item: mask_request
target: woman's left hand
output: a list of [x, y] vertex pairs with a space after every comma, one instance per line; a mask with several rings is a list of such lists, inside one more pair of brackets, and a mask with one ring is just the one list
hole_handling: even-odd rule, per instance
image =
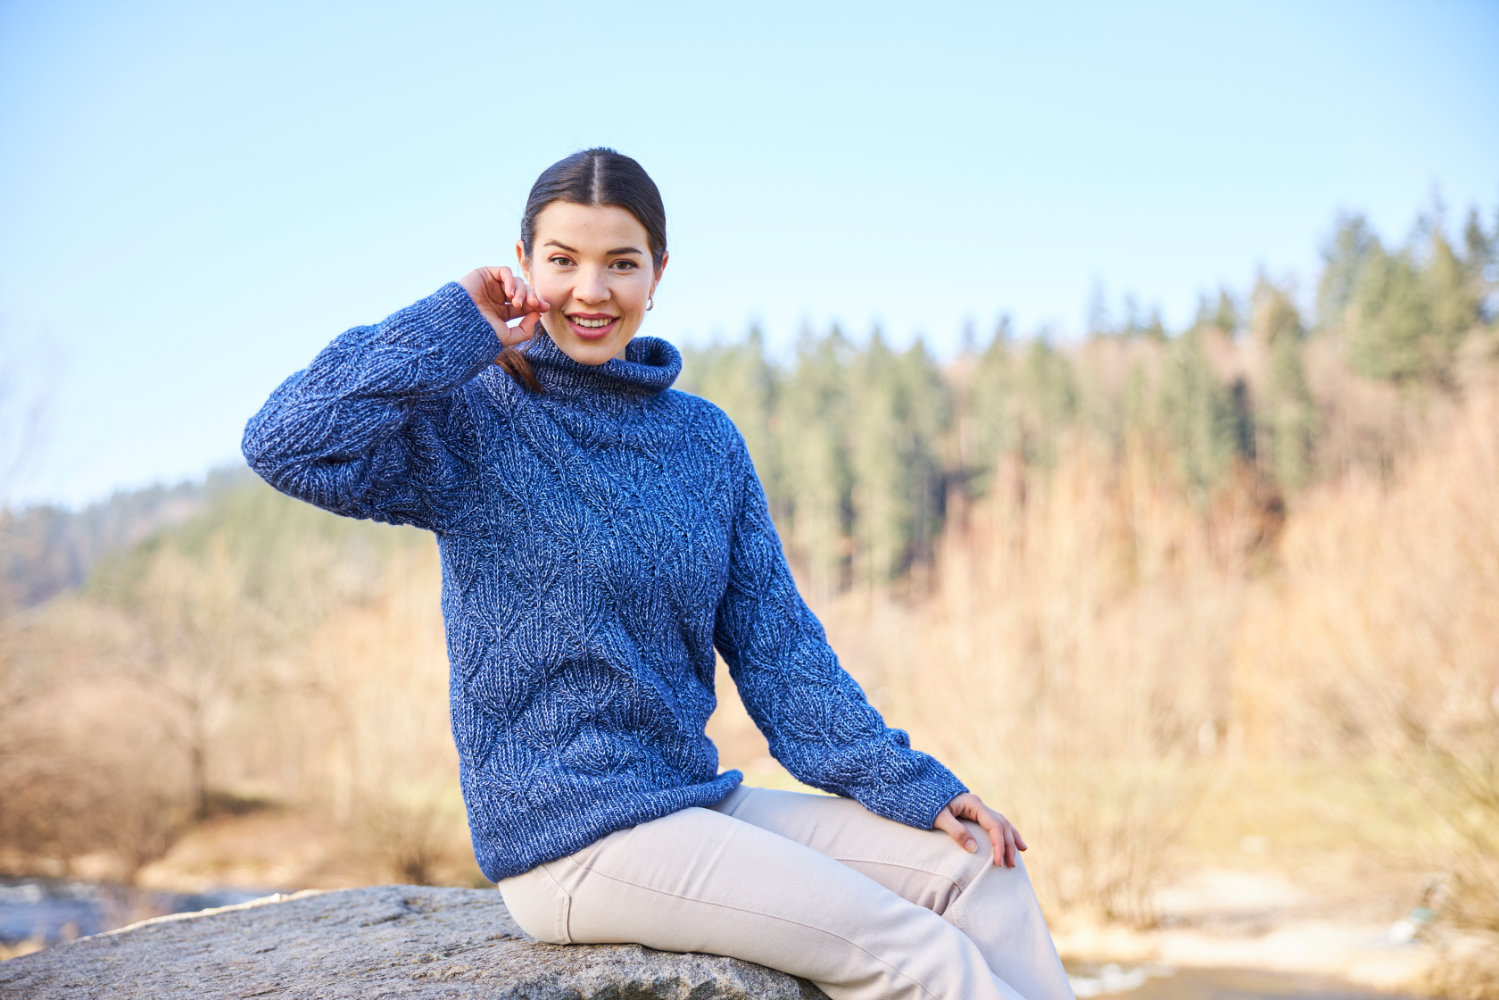
[[995, 866], [1015, 867], [1018, 860], [1018, 851], [1026, 851], [1027, 845], [1015, 827], [1002, 815], [991, 809], [974, 793], [966, 792], [955, 797], [938, 813], [933, 826], [946, 832], [961, 846], [972, 853], [979, 847], [973, 836], [960, 820], [966, 819], [976, 822], [987, 832], [992, 844]]

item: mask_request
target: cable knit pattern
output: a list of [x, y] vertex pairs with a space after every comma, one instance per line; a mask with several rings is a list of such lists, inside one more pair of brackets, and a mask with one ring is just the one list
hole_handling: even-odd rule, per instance
[[797, 592], [741, 435], [722, 411], [703, 399], [669, 388], [680, 370], [681, 355], [662, 339], [635, 337], [624, 358], [589, 367], [569, 359], [540, 328], [525, 352], [546, 393], [532, 394], [491, 363], [499, 348], [493, 332], [461, 287], [453, 283], [377, 325], [350, 329], [277, 389], [247, 426], [243, 447], [250, 465], [277, 489], [340, 514], [416, 525], [434, 531], [441, 551], [453, 729], [476, 858], [487, 877], [496, 881], [582, 848], [606, 834], [686, 807], [717, 802], [743, 778], [737, 770], [719, 774], [717, 752], [704, 730], [714, 706], [715, 648], [723, 654], [746, 707], [786, 769], [810, 785], [855, 798], [876, 813], [924, 829], [964, 786], [937, 761], [910, 748], [906, 733], [887, 727], [829, 648], [822, 627]]

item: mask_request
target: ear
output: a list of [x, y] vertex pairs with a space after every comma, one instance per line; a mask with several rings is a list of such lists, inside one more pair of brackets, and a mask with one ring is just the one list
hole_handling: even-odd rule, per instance
[[653, 294], [664, 272], [669, 259], [669, 252], [663, 252], [661, 263], [659, 267], [657, 268], [651, 284], [651, 293]]
[[524, 279], [529, 284], [534, 285], [531, 279], [527, 258], [526, 258], [522, 241], [517, 240], [515, 247], [516, 258]]

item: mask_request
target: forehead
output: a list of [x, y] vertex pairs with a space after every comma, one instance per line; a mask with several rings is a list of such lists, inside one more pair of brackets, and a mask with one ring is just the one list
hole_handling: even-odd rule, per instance
[[632, 247], [644, 253], [648, 248], [648, 237], [643, 226], [629, 211], [618, 206], [583, 205], [570, 202], [554, 201], [538, 212], [535, 223], [535, 245], [540, 246], [552, 239], [579, 251], [590, 250], [605, 252], [625, 247]]

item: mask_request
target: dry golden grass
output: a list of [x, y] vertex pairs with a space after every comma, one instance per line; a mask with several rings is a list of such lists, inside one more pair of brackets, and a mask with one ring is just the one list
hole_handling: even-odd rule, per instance
[[1423, 810], [1440, 822], [1424, 851], [1452, 880], [1450, 911], [1463, 924], [1499, 931], [1499, 505], [1499, 388], [1476, 386], [1451, 428], [1406, 467], [1390, 488], [1362, 480], [1319, 491], [1295, 514], [1282, 545], [1282, 569], [1273, 586], [1254, 603], [1235, 652], [1245, 743], [1253, 753], [1332, 759], [1371, 755], [1390, 762], [1404, 778], [1402, 807]]

